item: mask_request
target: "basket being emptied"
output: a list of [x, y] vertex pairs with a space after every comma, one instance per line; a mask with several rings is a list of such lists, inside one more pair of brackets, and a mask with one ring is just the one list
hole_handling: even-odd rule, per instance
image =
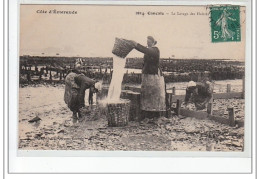
[[120, 38], [115, 38], [115, 42], [112, 52], [113, 54], [119, 57], [124, 58], [134, 49], [134, 46], [132, 42], [128, 40]]

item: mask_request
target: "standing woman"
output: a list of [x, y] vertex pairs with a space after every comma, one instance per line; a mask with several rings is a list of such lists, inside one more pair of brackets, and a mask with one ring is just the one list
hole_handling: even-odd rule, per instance
[[147, 39], [147, 47], [145, 47], [134, 41], [132, 41], [135, 47], [135, 49], [143, 53], [144, 53], [144, 62], [142, 72], [141, 95], [141, 108], [143, 115], [144, 118], [148, 118], [159, 117], [161, 111], [166, 111], [165, 90], [165, 83], [163, 75], [162, 77], [162, 72], [159, 68], [159, 63], [160, 53], [159, 49], [155, 46], [157, 42], [152, 36], [148, 36]]

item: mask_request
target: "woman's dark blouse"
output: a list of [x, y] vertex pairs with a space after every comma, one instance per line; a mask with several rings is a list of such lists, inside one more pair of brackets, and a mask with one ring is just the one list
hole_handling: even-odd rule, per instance
[[160, 53], [159, 49], [156, 47], [145, 47], [139, 44], [137, 44], [136, 49], [137, 50], [143, 53], [144, 53], [144, 63], [142, 71], [143, 74], [158, 74], [159, 63]]

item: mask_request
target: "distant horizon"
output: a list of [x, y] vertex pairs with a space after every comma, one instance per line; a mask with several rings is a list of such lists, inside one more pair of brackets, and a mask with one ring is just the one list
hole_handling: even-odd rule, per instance
[[[160, 59], [164, 59], [181, 60], [215, 60], [232, 61], [237, 61], [244, 62], [244, 59], [232, 59], [224, 58], [226, 59], [214, 58], [210, 59], [206, 58], [181, 58], [165, 57], [160, 57]], [[90, 56], [62, 56], [58, 55], [54, 56], [49, 56], [33, 55], [20, 55], [20, 57], [26, 56], [33, 57], [56, 57], [65, 58], [63, 57], [68, 58], [113, 58], [112, 56], [108, 57], [110, 56], [92, 56], [94, 57]], [[127, 57], [124, 59], [135, 58], [144, 58], [142, 57]]]

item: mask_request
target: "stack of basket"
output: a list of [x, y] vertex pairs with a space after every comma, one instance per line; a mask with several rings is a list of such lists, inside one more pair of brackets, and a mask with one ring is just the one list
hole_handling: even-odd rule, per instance
[[132, 42], [128, 40], [119, 38], [115, 38], [115, 42], [112, 52], [114, 54], [117, 56], [122, 57], [120, 58], [125, 58], [134, 48], [134, 46]]
[[108, 103], [107, 106], [107, 112], [108, 126], [113, 127], [120, 127], [125, 126], [127, 125], [129, 120], [130, 102], [129, 100], [121, 100], [120, 102], [116, 103]]

